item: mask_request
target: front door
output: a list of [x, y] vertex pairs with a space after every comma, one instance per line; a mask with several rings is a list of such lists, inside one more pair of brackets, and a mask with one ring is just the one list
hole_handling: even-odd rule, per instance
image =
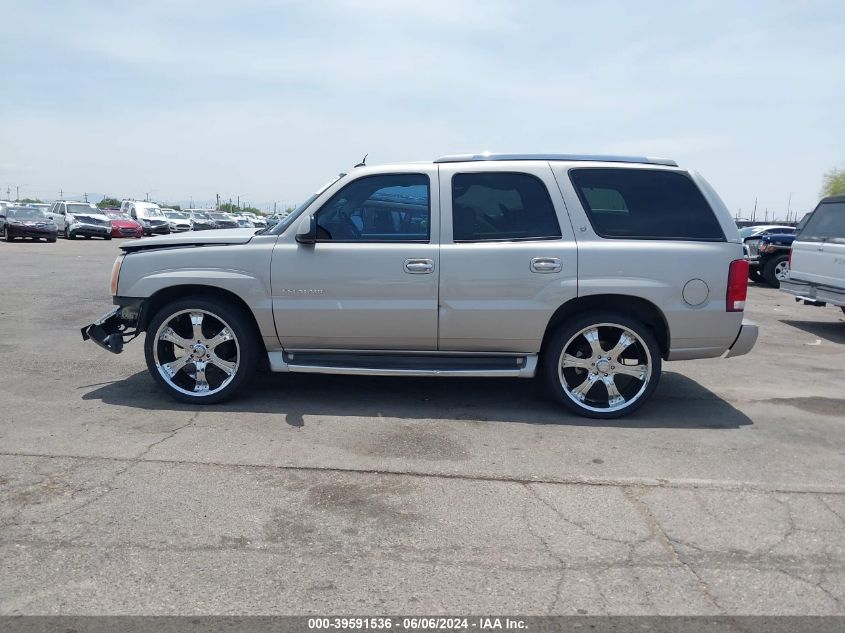
[[829, 201], [820, 203], [793, 244], [792, 262], [794, 270], [789, 275], [797, 280], [813, 282], [820, 285], [843, 289], [845, 276], [845, 201]]
[[435, 166], [422, 165], [410, 171], [361, 176], [342, 185], [316, 212], [317, 244], [300, 244], [295, 241], [296, 228], [307, 216], [297, 220], [280, 238], [274, 250], [272, 264], [272, 289], [274, 317], [280, 341], [286, 349], [388, 350], [435, 350], [437, 343], [437, 303], [439, 268], [439, 247], [437, 241], [439, 226], [438, 185]]
[[488, 162], [479, 162], [440, 165], [440, 182], [443, 197], [439, 334], [439, 349], [447, 351], [506, 352], [538, 352], [550, 317], [560, 305], [577, 296], [577, 249], [566, 210], [551, 169], [547, 163], [495, 163], [495, 171]]

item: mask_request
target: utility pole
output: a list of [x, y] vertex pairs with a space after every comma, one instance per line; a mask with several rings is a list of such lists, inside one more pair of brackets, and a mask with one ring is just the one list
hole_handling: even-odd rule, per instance
[[218, 192], [216, 195], [216, 205], [215, 209], [218, 210], [219, 210], [220, 204], [220, 196]]
[[60, 200], [64, 200], [63, 189], [60, 189]]
[[84, 195], [84, 200], [87, 204], [88, 203], [88, 199], [87, 192], [85, 192]]
[[237, 205], [239, 212], [240, 210], [240, 197], [238, 194], [237, 199]]

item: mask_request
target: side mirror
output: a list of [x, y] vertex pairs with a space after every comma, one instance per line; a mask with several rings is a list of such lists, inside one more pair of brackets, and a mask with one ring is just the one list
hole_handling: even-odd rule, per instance
[[301, 244], [314, 244], [317, 240], [317, 221], [315, 215], [311, 214], [308, 218], [303, 219], [300, 223], [295, 237], [296, 241]]

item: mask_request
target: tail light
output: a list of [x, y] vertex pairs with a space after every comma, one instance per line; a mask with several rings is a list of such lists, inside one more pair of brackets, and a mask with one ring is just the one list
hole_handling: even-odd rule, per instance
[[743, 312], [745, 305], [747, 294], [749, 265], [745, 259], [739, 259], [731, 262], [729, 269], [726, 298], [726, 312]]
[[788, 254], [787, 264], [789, 269], [790, 268], [791, 270], [791, 260], [793, 251], [791, 247]]

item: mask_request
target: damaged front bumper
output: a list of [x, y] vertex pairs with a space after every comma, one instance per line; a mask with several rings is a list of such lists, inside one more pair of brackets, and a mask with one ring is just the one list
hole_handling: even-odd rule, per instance
[[115, 303], [120, 302], [118, 307], [109, 312], [94, 322], [81, 328], [83, 341], [90, 340], [110, 352], [117, 354], [122, 352], [124, 344], [132, 340], [142, 332], [139, 328], [142, 304], [140, 299], [127, 300], [115, 296]]

